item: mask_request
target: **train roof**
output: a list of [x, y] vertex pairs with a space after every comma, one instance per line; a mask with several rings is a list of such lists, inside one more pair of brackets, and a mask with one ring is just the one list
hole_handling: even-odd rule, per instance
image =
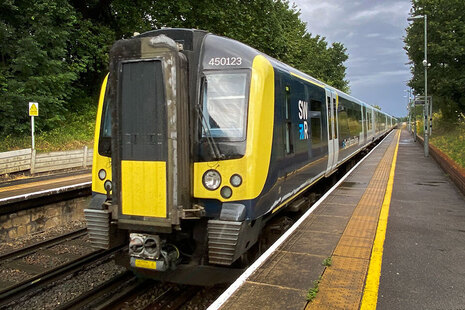
[[176, 41], [183, 44], [184, 50], [192, 51], [202, 43], [203, 48], [200, 55], [202, 61], [201, 65], [201, 69], [219, 69], [211, 60], [220, 57], [241, 57], [241, 65], [234, 65], [234, 68], [251, 68], [253, 60], [257, 55], [261, 55], [268, 59], [274, 68], [297, 76], [309, 82], [337, 92], [339, 96], [370, 108], [381, 113], [392, 117], [392, 116], [352, 96], [321, 81], [280, 61], [253, 48], [239, 41], [229, 38], [213, 34], [204, 30], [180, 28], [161, 28], [163, 29], [154, 30], [146, 32], [135, 37], [146, 37], [155, 36], [160, 34], [164, 34], [170, 37]]

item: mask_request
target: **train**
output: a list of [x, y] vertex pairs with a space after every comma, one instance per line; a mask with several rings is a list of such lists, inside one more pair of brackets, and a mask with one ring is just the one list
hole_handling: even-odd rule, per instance
[[165, 28], [148, 32], [115, 42], [110, 51], [109, 72], [102, 84], [97, 112], [92, 173], [92, 200], [84, 212], [91, 243], [94, 248], [106, 249], [118, 245], [127, 245], [128, 249], [117, 254], [116, 261], [140, 275], [162, 280], [184, 283], [217, 282], [242, 270], [241, 261], [258, 242], [267, 223], [284, 210], [298, 210], [302, 204], [301, 194], [310, 190], [317, 181], [331, 176], [340, 166], [396, 126], [395, 118], [361, 101], [263, 53], [241, 42], [200, 30]]

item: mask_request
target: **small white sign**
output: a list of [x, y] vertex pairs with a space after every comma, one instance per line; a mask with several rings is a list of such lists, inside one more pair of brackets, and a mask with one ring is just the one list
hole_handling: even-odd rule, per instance
[[29, 102], [29, 116], [38, 116], [39, 114], [39, 104], [36, 102]]

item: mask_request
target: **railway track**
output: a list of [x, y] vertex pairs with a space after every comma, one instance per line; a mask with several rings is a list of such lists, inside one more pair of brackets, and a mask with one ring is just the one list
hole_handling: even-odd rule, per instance
[[57, 310], [71, 309], [110, 309], [114, 308], [128, 297], [138, 293], [144, 290], [146, 286], [146, 281], [138, 280], [131, 271], [127, 271], [103, 283], [91, 290], [64, 304], [57, 308]]
[[0, 262], [4, 262], [8, 260], [20, 258], [31, 254], [43, 249], [49, 248], [64, 242], [67, 242], [74, 239], [85, 236], [87, 233], [87, 228], [82, 228], [62, 235], [55, 238], [42, 241], [29, 246], [0, 255]]
[[[45, 241], [29, 247], [0, 256], [0, 271], [10, 270], [19, 271], [27, 270], [27, 276], [19, 282], [14, 283], [2, 282], [0, 286], [0, 307], [3, 307], [19, 299], [23, 296], [39, 291], [51, 283], [63, 278], [103, 259], [122, 249], [122, 247], [117, 248], [107, 251], [93, 251], [80, 255], [64, 253], [63, 260], [58, 266], [49, 267], [49, 268], [32, 264], [27, 264], [28, 259], [37, 254], [44, 256], [43, 252], [50, 254], [50, 249], [58, 245], [66, 243], [67, 247], [73, 241], [86, 235], [86, 229], [81, 229], [54, 239]], [[84, 241], [82, 246], [87, 246]], [[56, 263], [56, 256], [53, 262]]]
[[133, 305], [134, 300], [141, 297], [148, 291], [156, 286], [161, 291], [153, 301], [145, 301], [146, 305], [142, 308], [146, 310], [169, 309], [179, 309], [192, 299], [202, 288], [200, 287], [174, 285], [170, 284], [164, 284], [150, 280], [137, 279], [132, 273], [128, 271], [117, 276], [105, 282], [91, 290], [68, 302], [57, 308], [57, 310], [92, 309], [107, 310], [105, 309], [139, 308], [140, 304]]
[[202, 287], [192, 286], [180, 286], [174, 287], [174, 286], [169, 288], [157, 297], [155, 301], [145, 307], [144, 310], [156, 310], [167, 309], [176, 310], [182, 307], [201, 291]]

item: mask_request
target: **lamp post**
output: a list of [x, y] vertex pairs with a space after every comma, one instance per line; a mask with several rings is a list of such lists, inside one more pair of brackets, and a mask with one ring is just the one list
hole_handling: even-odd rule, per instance
[[428, 105], [427, 84], [427, 70], [429, 65], [427, 59], [427, 14], [423, 15], [419, 15], [410, 17], [406, 20], [413, 21], [417, 19], [424, 19], [424, 59], [422, 63], [424, 67], [425, 81], [425, 99], [423, 112], [424, 120], [424, 156], [427, 157], [429, 156], [428, 125], [428, 115], [429, 115], [428, 111], [429, 103]]
[[408, 118], [408, 131], [410, 134], [411, 130], [411, 107], [410, 103], [411, 97], [411, 90], [410, 88], [406, 90], [403, 91], [407, 92], [407, 95], [403, 97], [405, 97], [407, 98], [407, 102]]

